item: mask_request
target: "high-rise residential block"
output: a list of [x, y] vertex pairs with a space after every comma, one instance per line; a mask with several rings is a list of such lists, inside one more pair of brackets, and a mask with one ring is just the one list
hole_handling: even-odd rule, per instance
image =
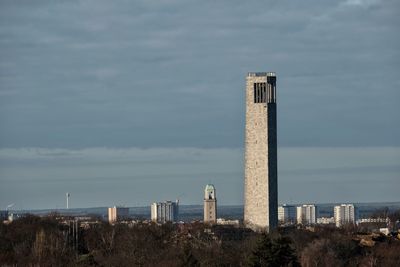
[[123, 207], [119, 207], [116, 206], [108, 208], [108, 217], [109, 223], [114, 223], [121, 220], [127, 219], [129, 216], [129, 208]]
[[245, 151], [244, 204], [244, 224], [254, 230], [269, 231], [277, 227], [278, 220], [277, 189], [277, 127], [276, 104], [276, 76], [274, 72], [258, 72], [254, 73], [248, 73], [246, 81], [246, 114], [245, 137]]
[[356, 210], [353, 204], [342, 204], [334, 207], [334, 214], [335, 226], [340, 227], [347, 224], [354, 224], [356, 221]]
[[217, 206], [216, 191], [214, 185], [210, 184], [207, 184], [205, 188], [204, 195], [204, 223], [208, 223], [215, 224], [217, 221]]
[[175, 202], [171, 201], [169, 201], [154, 203], [151, 206], [151, 220], [155, 222], [161, 223], [170, 222], [174, 222], [178, 221], [179, 211], [179, 202], [177, 199]]
[[0, 223], [1, 223], [6, 220], [8, 220], [8, 210], [0, 210]]
[[297, 209], [297, 223], [300, 224], [309, 225], [316, 224], [317, 221], [318, 211], [316, 206], [311, 204], [307, 204], [307, 205], [298, 206]]
[[296, 206], [283, 204], [283, 205], [278, 207], [278, 221], [285, 224], [288, 223], [295, 223], [296, 221], [296, 213], [297, 211]]

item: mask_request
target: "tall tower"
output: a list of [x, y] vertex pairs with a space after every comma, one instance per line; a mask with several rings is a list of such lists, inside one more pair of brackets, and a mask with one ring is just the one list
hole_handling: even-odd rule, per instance
[[217, 202], [216, 197], [216, 193], [214, 185], [210, 184], [207, 184], [205, 188], [204, 195], [204, 223], [212, 223], [210, 224], [216, 223], [217, 219], [217, 206], [216, 208]]
[[258, 231], [269, 231], [277, 227], [278, 219], [277, 212], [278, 208], [277, 203], [277, 131], [276, 108], [276, 76], [274, 72], [257, 72], [255, 73], [248, 73], [246, 81], [246, 115], [245, 138], [245, 166], [244, 222], [246, 226]]

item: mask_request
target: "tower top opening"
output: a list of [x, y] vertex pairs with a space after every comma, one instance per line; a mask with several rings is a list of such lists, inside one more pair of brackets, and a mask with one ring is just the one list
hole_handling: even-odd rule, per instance
[[276, 73], [274, 72], [248, 72], [247, 77], [266, 77], [264, 76], [271, 77], [276, 77]]
[[207, 184], [205, 188], [205, 199], [214, 199], [216, 198], [216, 194], [214, 185], [210, 184]]

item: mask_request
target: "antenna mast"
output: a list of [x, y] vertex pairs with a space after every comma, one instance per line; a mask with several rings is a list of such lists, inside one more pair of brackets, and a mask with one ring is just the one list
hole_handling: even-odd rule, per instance
[[66, 208], [69, 209], [69, 201], [70, 193], [67, 192], [66, 195]]

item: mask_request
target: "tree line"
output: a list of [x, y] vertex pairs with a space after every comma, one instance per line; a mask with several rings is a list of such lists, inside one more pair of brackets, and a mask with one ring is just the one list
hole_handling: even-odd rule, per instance
[[400, 266], [400, 240], [395, 237], [388, 237], [381, 235], [369, 235], [359, 232], [357, 228], [338, 229], [333, 227], [317, 227], [309, 228], [289, 227], [281, 228], [270, 234], [252, 232], [246, 228], [227, 226], [211, 226], [200, 223], [159, 225], [151, 223], [121, 224], [111, 225], [105, 222], [94, 223], [87, 226], [75, 228], [54, 216], [40, 217], [30, 215], [10, 223], [0, 225], [0, 266], [307, 266]]

